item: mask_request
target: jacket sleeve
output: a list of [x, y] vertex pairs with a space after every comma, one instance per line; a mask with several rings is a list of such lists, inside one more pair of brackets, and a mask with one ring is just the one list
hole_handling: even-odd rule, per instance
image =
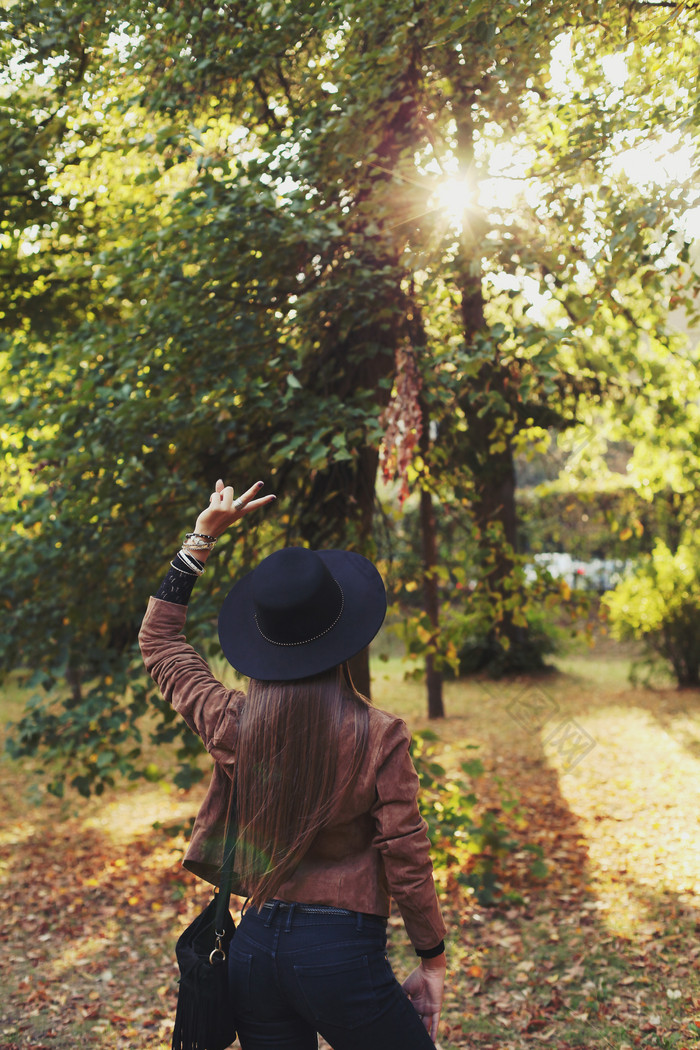
[[411, 942], [416, 950], [429, 950], [438, 947], [446, 932], [436, 892], [426, 823], [420, 815], [417, 800], [419, 781], [409, 753], [410, 735], [405, 724], [397, 718], [387, 733], [383, 742], [376, 778], [377, 797], [372, 812], [375, 824], [374, 845], [381, 853], [390, 893], [398, 907]]
[[146, 669], [158, 686], [163, 697], [182, 716], [189, 727], [200, 736], [206, 748], [215, 760], [226, 766], [232, 763], [237, 742], [239, 720], [245, 696], [242, 692], [228, 689], [214, 677], [207, 663], [187, 642], [183, 633], [186, 617], [187, 607], [151, 597], [139, 634], [139, 642]]

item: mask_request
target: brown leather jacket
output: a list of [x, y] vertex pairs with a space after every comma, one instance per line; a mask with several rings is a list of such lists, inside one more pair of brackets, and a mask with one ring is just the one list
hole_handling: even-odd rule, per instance
[[[395, 900], [415, 949], [433, 949], [443, 940], [445, 930], [435, 890], [426, 827], [417, 807], [418, 779], [409, 754], [410, 734], [401, 719], [370, 707], [369, 742], [352, 791], [346, 791], [332, 821], [319, 834], [277, 896], [293, 902], [329, 905], [388, 917], [391, 897]], [[151, 598], [139, 635], [145, 665], [166, 699], [201, 738], [215, 762], [211, 783], [196, 819], [184, 866], [205, 880], [217, 884], [232, 774], [235, 764], [239, 720], [246, 694], [226, 688], [214, 677], [204, 659], [186, 642], [183, 632], [187, 607]], [[341, 779], [350, 767], [352, 734], [346, 734], [341, 745], [338, 774]], [[233, 891], [245, 896], [245, 888], [238, 883]]]

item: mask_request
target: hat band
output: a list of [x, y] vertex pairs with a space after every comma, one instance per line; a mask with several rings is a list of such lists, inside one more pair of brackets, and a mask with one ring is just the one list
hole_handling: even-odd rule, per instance
[[261, 636], [268, 642], [274, 645], [286, 647], [304, 645], [308, 644], [322, 637], [335, 627], [342, 615], [344, 604], [344, 595], [341, 587], [337, 580], [333, 578], [333, 582], [337, 585], [341, 597], [340, 607], [337, 615], [333, 621], [322, 631], [312, 637], [292, 642], [284, 642], [278, 641], [267, 636], [262, 630], [259, 624], [257, 614], [254, 615], [256, 626]]

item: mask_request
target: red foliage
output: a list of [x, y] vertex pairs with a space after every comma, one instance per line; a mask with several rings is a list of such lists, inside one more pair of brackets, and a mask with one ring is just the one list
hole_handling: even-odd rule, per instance
[[408, 484], [408, 468], [413, 458], [414, 451], [422, 435], [422, 413], [420, 401], [422, 381], [413, 347], [409, 345], [398, 346], [395, 356], [395, 383], [392, 398], [382, 415], [384, 434], [380, 455], [380, 462], [385, 480], [401, 479], [400, 503], [404, 502], [409, 493]]

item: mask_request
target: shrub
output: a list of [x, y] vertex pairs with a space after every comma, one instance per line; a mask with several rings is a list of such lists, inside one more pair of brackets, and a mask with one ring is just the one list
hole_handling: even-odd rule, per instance
[[459, 677], [465, 677], [484, 671], [491, 677], [496, 678], [507, 675], [532, 673], [536, 674], [549, 670], [545, 658], [557, 651], [556, 629], [548, 612], [529, 605], [524, 614], [525, 623], [512, 641], [494, 631], [492, 622], [487, 616], [467, 615], [463, 617], [464, 627], [460, 645], [457, 651], [458, 659]]
[[[435, 869], [453, 877], [457, 885], [467, 888], [481, 906], [491, 907], [503, 902], [518, 902], [522, 900], [519, 894], [505, 888], [504, 879], [508, 856], [518, 850], [530, 855], [529, 876], [540, 880], [548, 874], [540, 847], [518, 841], [501, 818], [499, 810], [514, 817], [518, 803], [495, 778], [501, 798], [498, 809], [486, 808], [479, 801], [472, 782], [484, 774], [484, 766], [477, 756], [460, 763], [463, 776], [449, 775], [436, 758], [438, 736], [429, 729], [414, 734], [411, 752], [421, 785], [420, 810], [427, 823]], [[476, 745], [469, 745], [468, 750], [476, 750]]]
[[467, 598], [463, 611], [454, 611], [447, 627], [453, 640], [457, 655], [456, 664], [460, 678], [482, 672], [494, 678], [516, 674], [538, 674], [551, 670], [545, 659], [557, 651], [563, 635], [563, 624], [567, 620], [572, 624], [588, 610], [589, 595], [581, 591], [572, 591], [566, 580], [553, 578], [547, 570], [541, 570], [530, 580], [526, 581], [523, 560], [520, 556], [508, 580], [504, 595], [491, 590], [486, 580], [479, 581]]
[[456, 586], [455, 593], [462, 592], [462, 605], [456, 599], [441, 606], [439, 630], [436, 635], [425, 612], [411, 615], [409, 610], [401, 609], [394, 628], [404, 642], [407, 656], [414, 659], [432, 654], [436, 667], [447, 680], [484, 672], [495, 679], [510, 674], [541, 673], [551, 670], [544, 658], [557, 651], [561, 633], [556, 621], [567, 615], [571, 621], [587, 604], [586, 594], [573, 594], [563, 581], [554, 580], [547, 574], [527, 586], [514, 575], [512, 593], [504, 597], [478, 584], [472, 587]]
[[604, 596], [603, 601], [607, 607], [614, 635], [620, 639], [642, 639], [649, 652], [669, 663], [679, 686], [700, 686], [700, 549], [697, 545], [681, 544], [673, 554], [663, 541], [657, 541], [652, 554], [640, 564], [634, 574], [624, 579], [615, 589]]

